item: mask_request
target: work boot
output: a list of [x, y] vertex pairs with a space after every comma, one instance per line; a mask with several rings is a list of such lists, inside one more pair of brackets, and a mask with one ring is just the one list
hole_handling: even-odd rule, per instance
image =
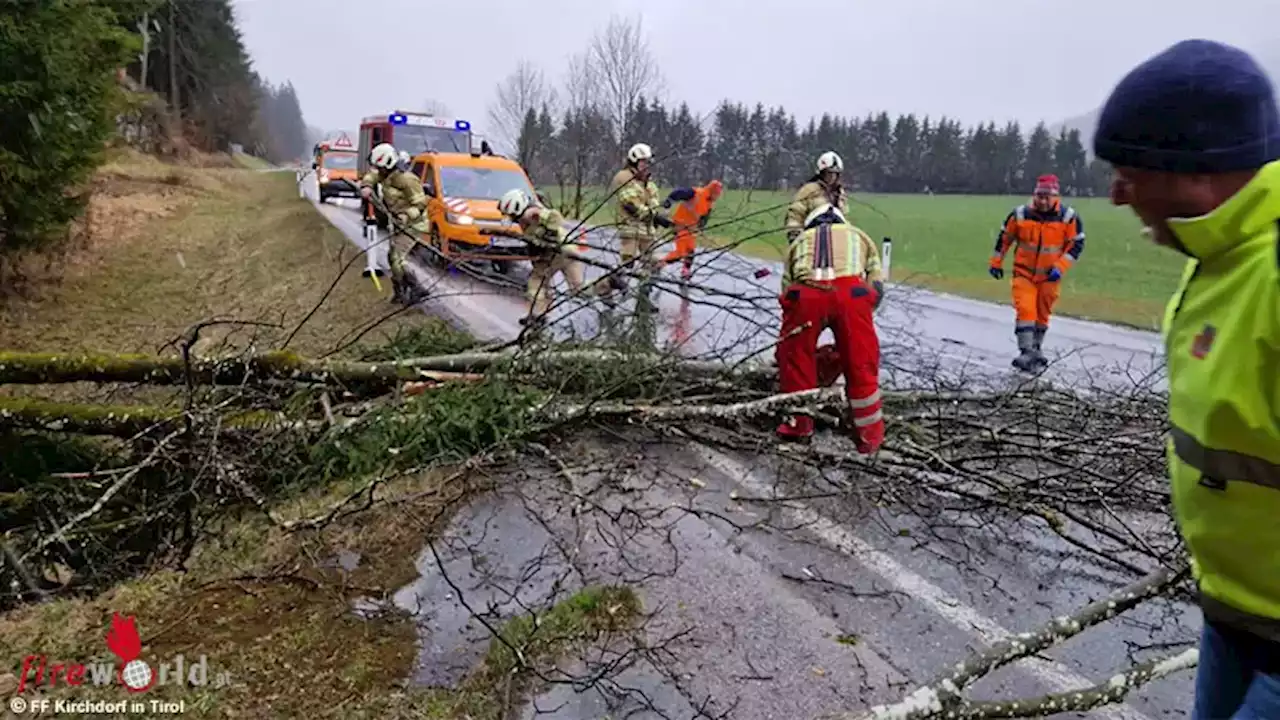
[[1038, 327], [1034, 330], [1033, 341], [1033, 346], [1034, 366], [1042, 369], [1047, 366], [1048, 361], [1042, 351], [1042, 346], [1043, 340], [1047, 331], [1047, 327]]
[[1012, 362], [1013, 367], [1025, 372], [1030, 372], [1034, 369], [1036, 362], [1036, 354], [1034, 337], [1032, 331], [1020, 331], [1015, 333], [1020, 353]]
[[392, 280], [393, 286], [393, 293], [392, 302], [408, 306], [414, 305], [421, 300], [422, 294], [418, 288], [407, 278], [402, 275], [397, 275], [393, 274]]
[[817, 379], [819, 387], [831, 387], [841, 376], [843, 372], [839, 355], [836, 346], [829, 344], [821, 346], [816, 350], [815, 357], [817, 368]]
[[864, 427], [853, 427], [853, 438], [858, 452], [865, 455], [874, 453], [880, 448], [884, 441], [885, 427], [883, 419]]
[[814, 434], [814, 423], [812, 417], [805, 415], [793, 415], [776, 428], [776, 433], [782, 442], [808, 442]]
[[646, 310], [653, 313], [659, 312], [659, 291], [654, 287], [645, 298], [645, 302]]

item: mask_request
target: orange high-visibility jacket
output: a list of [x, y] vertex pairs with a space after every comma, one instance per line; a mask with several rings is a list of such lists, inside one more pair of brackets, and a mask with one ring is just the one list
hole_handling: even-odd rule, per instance
[[1072, 207], [1058, 203], [1054, 209], [1044, 213], [1037, 212], [1032, 205], [1021, 205], [1009, 214], [997, 236], [990, 265], [994, 268], [1002, 267], [1004, 255], [1016, 244], [1013, 273], [1015, 277], [1022, 277], [1037, 282], [1045, 281], [1051, 269], [1056, 267], [1063, 275], [1080, 256], [1084, 248], [1085, 234], [1082, 220]]
[[680, 188], [673, 190], [667, 199], [678, 202], [671, 214], [671, 218], [678, 230], [689, 231], [699, 225], [700, 221], [708, 215], [715, 201], [714, 195], [718, 195], [717, 191], [719, 183], [714, 182], [704, 186], [693, 188]]

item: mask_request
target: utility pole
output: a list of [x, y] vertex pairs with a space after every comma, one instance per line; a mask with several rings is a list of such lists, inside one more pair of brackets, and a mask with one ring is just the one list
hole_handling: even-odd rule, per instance
[[175, 0], [169, 0], [168, 15], [168, 48], [170, 92], [170, 104], [175, 117], [181, 119], [181, 113], [179, 103], [176, 54], [176, 34], [177, 30], [175, 22]]
[[138, 27], [140, 33], [143, 39], [143, 47], [141, 57], [141, 67], [139, 83], [144, 89], [147, 87], [148, 69], [148, 63], [150, 52], [150, 22], [149, 13], [145, 13]]

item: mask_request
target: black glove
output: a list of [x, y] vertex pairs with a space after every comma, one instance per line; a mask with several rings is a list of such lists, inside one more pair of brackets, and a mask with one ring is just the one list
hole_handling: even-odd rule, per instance
[[877, 294], [876, 299], [873, 305], [873, 311], [875, 311], [882, 303], [884, 296], [884, 289], [883, 282], [874, 280], [872, 284]]
[[662, 206], [665, 209], [669, 209], [672, 205], [672, 201], [670, 196], [663, 201]]
[[669, 228], [673, 227], [674, 223], [666, 216], [658, 213], [653, 214], [653, 220], [654, 224], [660, 227]]
[[1002, 268], [998, 267], [990, 267], [989, 270], [989, 274], [995, 279], [999, 280], [1003, 278], [1004, 272]]
[[705, 229], [708, 223], [710, 213], [706, 214], [699, 219], [698, 224], [699, 229]]

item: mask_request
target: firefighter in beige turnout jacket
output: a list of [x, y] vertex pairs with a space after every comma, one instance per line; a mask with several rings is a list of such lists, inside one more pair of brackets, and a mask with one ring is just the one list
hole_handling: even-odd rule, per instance
[[520, 320], [522, 325], [543, 325], [553, 292], [555, 275], [561, 273], [572, 292], [580, 291], [584, 283], [584, 267], [576, 257], [576, 245], [568, 241], [562, 214], [556, 210], [534, 203], [523, 189], [513, 189], [504, 194], [498, 204], [499, 211], [520, 225], [523, 238], [529, 246], [532, 267], [527, 286], [527, 298], [531, 304], [529, 316]]
[[361, 198], [369, 201], [375, 187], [380, 187], [382, 201], [394, 222], [388, 236], [374, 243], [367, 251], [371, 256], [370, 267], [380, 274], [383, 268], [389, 268], [393, 283], [393, 301], [411, 304], [417, 297], [417, 290], [406, 276], [404, 264], [405, 244], [411, 248], [417, 239], [408, 233], [424, 234], [430, 232], [429, 221], [426, 213], [427, 199], [420, 180], [402, 166], [400, 156], [391, 144], [383, 143], [373, 148], [370, 155], [371, 170], [359, 180]]
[[843, 168], [843, 162], [839, 155], [831, 150], [818, 157], [815, 175], [798, 189], [787, 211], [785, 225], [788, 242], [792, 242], [804, 229], [805, 218], [818, 208], [828, 204], [834, 207], [843, 215], [847, 214], [846, 195], [840, 179]]
[[[674, 224], [662, 211], [662, 199], [657, 186], [650, 177], [650, 166], [653, 156], [652, 149], [647, 144], [639, 143], [630, 148], [627, 154], [627, 165], [615, 175], [608, 190], [615, 199], [615, 231], [619, 239], [621, 261], [624, 266], [633, 266], [644, 279], [660, 267], [661, 261], [653, 252], [662, 239], [658, 227], [669, 228]], [[618, 275], [610, 275], [605, 282], [597, 285], [597, 292], [608, 302], [614, 301], [613, 292], [626, 289], [626, 281]], [[656, 311], [657, 307], [651, 298], [648, 309]]]

